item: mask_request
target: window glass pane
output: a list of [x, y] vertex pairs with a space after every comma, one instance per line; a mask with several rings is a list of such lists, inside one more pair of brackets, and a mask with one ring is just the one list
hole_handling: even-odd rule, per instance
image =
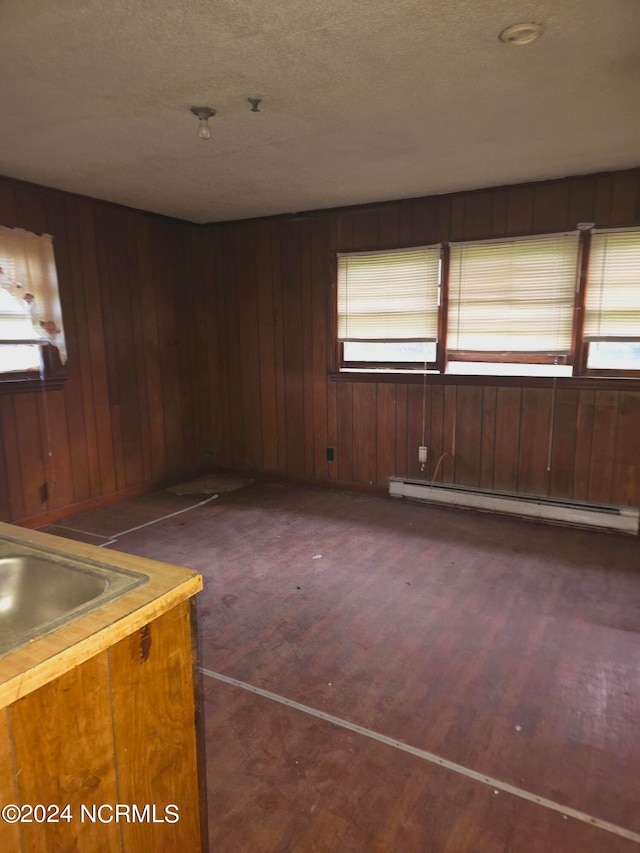
[[568, 353], [571, 347], [575, 287], [579, 239], [577, 232], [500, 240], [451, 244], [449, 283], [448, 350], [461, 352]]
[[397, 342], [393, 343], [369, 342], [344, 342], [344, 362], [392, 362], [401, 363], [414, 362], [421, 364], [435, 361], [436, 355], [436, 344], [427, 342]]
[[438, 305], [441, 263], [439, 245], [406, 249], [342, 254], [338, 254], [338, 339], [344, 341], [435, 341], [437, 337]]
[[586, 340], [632, 337], [638, 336], [640, 328], [640, 230], [594, 232], [591, 243], [588, 277], [585, 300], [584, 336]]
[[531, 364], [476, 362], [460, 362], [452, 361], [447, 364], [447, 373], [452, 374], [509, 376], [572, 376], [572, 367], [568, 365]]
[[0, 373], [19, 371], [34, 370], [39, 371], [40, 367], [39, 346], [21, 345], [11, 346], [5, 345], [0, 347]]
[[640, 342], [602, 341], [589, 343], [587, 367], [593, 369], [630, 370], [640, 370]]

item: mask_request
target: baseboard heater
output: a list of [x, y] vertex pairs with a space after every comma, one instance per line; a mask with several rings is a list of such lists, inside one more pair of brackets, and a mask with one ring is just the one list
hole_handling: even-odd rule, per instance
[[632, 507], [618, 507], [576, 502], [558, 499], [525, 496], [509, 493], [428, 483], [423, 481], [398, 478], [389, 478], [389, 493], [392, 497], [405, 498], [441, 505], [471, 508], [482, 511], [529, 517], [566, 524], [604, 529], [638, 535], [640, 520], [640, 510]]

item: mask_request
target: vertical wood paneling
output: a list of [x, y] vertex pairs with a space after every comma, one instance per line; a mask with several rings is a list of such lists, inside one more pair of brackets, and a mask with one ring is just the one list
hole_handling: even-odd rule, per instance
[[[456, 443], [457, 423], [457, 397], [459, 388], [455, 386], [447, 386], [444, 390], [444, 408], [442, 428], [442, 452], [447, 453], [442, 462], [442, 482], [447, 483], [456, 483], [456, 472], [458, 448]], [[466, 449], [462, 448], [463, 454]]]
[[243, 466], [247, 464], [244, 452], [244, 438], [242, 416], [242, 397], [239, 334], [238, 333], [237, 255], [238, 247], [235, 236], [236, 225], [229, 225], [222, 228], [220, 245], [221, 269], [219, 295], [221, 307], [219, 330], [224, 356], [226, 382], [225, 393], [225, 403], [228, 414], [228, 429], [225, 437], [228, 443], [225, 449], [225, 457], [230, 463]]
[[611, 218], [609, 223], [612, 227], [619, 226], [624, 226], [637, 221], [640, 213], [640, 168], [631, 173], [619, 173], [613, 175]]
[[[113, 757], [114, 749], [107, 652], [103, 652], [17, 702], [9, 709], [14, 750], [20, 761], [17, 774], [19, 789], [17, 803], [55, 803], [61, 807], [69, 803], [73, 821], [46, 824], [47, 849], [97, 851], [107, 849], [116, 851], [121, 849], [120, 829], [116, 822], [105, 824], [98, 839], [90, 821], [80, 821], [80, 807], [128, 801], [119, 799]], [[34, 822], [21, 825], [24, 850], [44, 850], [42, 825]], [[70, 735], [64, 739], [60, 737], [62, 731]]]
[[331, 282], [330, 225], [328, 218], [322, 216], [311, 230], [310, 261], [311, 289], [311, 342], [312, 422], [311, 426], [313, 437], [313, 471], [315, 477], [327, 477], [329, 472], [326, 450], [328, 443], [328, 410], [326, 368], [328, 359], [327, 344], [329, 337], [327, 333], [327, 325], [332, 326], [328, 308]]
[[524, 234], [531, 233], [533, 229], [533, 213], [534, 189], [529, 186], [524, 187], [512, 187], [507, 190], [507, 231], [512, 234]]
[[[634, 398], [619, 390], [557, 392], [551, 470], [546, 472], [552, 392], [534, 388], [427, 385], [425, 440], [430, 457], [421, 472], [416, 451], [422, 440], [422, 387], [414, 384], [335, 382], [326, 375], [333, 358], [331, 252], [574, 228], [577, 221], [595, 221], [600, 228], [638, 222], [640, 169], [622, 172], [403, 201], [373, 207], [240, 223], [196, 226], [0, 179], [0, 223], [50, 231], [54, 236], [70, 357], [64, 391], [48, 393], [46, 421], [43, 400], [36, 396], [2, 398], [0, 412], [7, 487], [0, 497], [14, 520], [176, 474], [202, 463], [208, 450], [215, 462], [295, 475], [383, 485], [390, 474], [431, 478], [439, 456], [450, 452], [455, 423], [456, 458], [444, 457], [437, 480], [600, 501], [638, 502], [638, 473], [632, 450], [637, 420]], [[41, 483], [49, 483], [49, 504], [40, 503]], [[333, 463], [326, 460], [326, 447], [336, 450]]]
[[522, 424], [526, 424], [526, 428], [521, 428], [518, 467], [517, 489], [527, 494], [548, 495], [550, 475], [547, 466], [548, 460], [552, 402], [552, 393], [549, 389], [524, 388], [522, 392], [521, 414]]
[[[400, 244], [400, 211], [398, 205], [387, 205], [380, 210], [378, 222], [380, 246], [393, 247]], [[422, 242], [422, 238], [419, 236], [417, 242]]]
[[492, 194], [489, 190], [482, 192], [465, 194], [464, 217], [464, 239], [469, 240], [487, 238], [491, 236], [492, 209]]
[[575, 222], [570, 227], [568, 216], [570, 186], [567, 181], [554, 181], [540, 184], [535, 187], [533, 205], [533, 231], [538, 233], [562, 231], [575, 227]]
[[30, 516], [36, 515], [47, 508], [41, 498], [41, 488], [46, 481], [47, 474], [44, 460], [42, 428], [44, 424], [40, 421], [39, 398], [38, 393], [17, 395], [14, 399], [13, 404], [16, 425], [17, 447], [25, 515]]
[[[13, 765], [13, 759], [11, 753], [11, 744], [10, 731], [7, 719], [9, 712], [7, 708], [0, 710], [0, 767], [2, 771], [0, 775], [0, 802], [4, 805], [12, 803], [19, 804], [18, 793], [15, 786], [16, 769]], [[18, 823], [13, 824], [0, 819], [0, 849], [7, 851], [20, 851], [20, 827]]]
[[522, 390], [518, 388], [507, 387], [497, 389], [496, 402], [495, 431], [495, 457], [493, 480], [495, 489], [505, 491], [515, 491], [517, 487], [518, 460], [521, 424], [521, 408]]
[[570, 194], [569, 202], [568, 225], [569, 228], [575, 228], [579, 222], [594, 222], [594, 209], [595, 187], [593, 179], [589, 177], [578, 177], [571, 179], [569, 184]]
[[594, 391], [584, 390], [579, 392], [579, 398], [576, 427], [573, 488], [572, 497], [576, 500], [584, 501], [588, 500], [591, 456], [591, 445], [593, 429], [594, 411]]
[[595, 178], [595, 191], [594, 220], [597, 227], [605, 227], [610, 224], [612, 217], [613, 185], [613, 179], [611, 174], [600, 175]]
[[275, 379], [275, 332], [273, 298], [272, 259], [272, 227], [269, 222], [263, 221], [256, 225], [256, 273], [260, 376], [260, 407], [262, 422], [262, 456], [264, 468], [269, 471], [277, 471], [278, 463], [277, 438], [278, 434], [277, 419], [277, 403]]
[[161, 477], [166, 465], [166, 441], [163, 412], [164, 406], [161, 361], [160, 355], [163, 344], [159, 331], [155, 281], [154, 250], [154, 241], [150, 223], [143, 218], [136, 229], [137, 251], [137, 260], [139, 276], [139, 288], [138, 293], [141, 306], [141, 341], [144, 363], [146, 405], [149, 415], [146, 442], [150, 459], [152, 478]]
[[184, 256], [174, 230], [175, 223], [159, 218], [152, 221], [155, 244], [154, 249], [155, 294], [159, 336], [161, 344], [159, 353], [163, 392], [163, 409], [166, 449], [166, 465], [168, 472], [177, 473], [184, 467], [185, 447], [188, 443], [184, 431], [188, 426], [183, 406], [182, 379], [184, 374], [181, 369], [183, 349], [181, 345], [178, 305], [181, 298], [181, 288], [189, 285], [185, 281]]
[[338, 478], [338, 459], [336, 455], [338, 451], [338, 423], [337, 400], [337, 392], [338, 384], [327, 380], [327, 447], [332, 448], [334, 452], [334, 456], [333, 460], [327, 462], [329, 478], [334, 479]]
[[613, 503], [632, 504], [640, 504], [640, 393], [636, 392], [626, 393], [620, 393], [616, 435], [615, 456], [613, 471]]
[[237, 314], [240, 369], [241, 413], [244, 464], [252, 468], [263, 468], [262, 451], [262, 427], [260, 373], [260, 357], [257, 289], [255, 285], [256, 277], [256, 246], [253, 237], [253, 228], [245, 224], [240, 224], [235, 231], [235, 250], [238, 269], [237, 288]]
[[[186, 246], [191, 226], [171, 220], [0, 178], [0, 224], [53, 234], [69, 357], [63, 390], [2, 398], [2, 437], [11, 520], [18, 520], [110, 494], [122, 488], [158, 481], [181, 471], [201, 458], [203, 438], [195, 438], [199, 430], [195, 388], [203, 388], [196, 371], [192, 330], [197, 327], [193, 286]], [[49, 492], [48, 503], [41, 503], [40, 488], [46, 481]]]
[[[437, 209], [437, 204], [436, 199], [432, 198], [424, 198], [411, 201], [411, 242], [416, 245], [427, 245], [438, 242]], [[390, 240], [388, 245], [394, 245]], [[387, 217], [391, 216], [387, 211]]]
[[292, 220], [284, 223], [282, 229], [282, 285], [283, 315], [283, 365], [285, 385], [286, 444], [287, 448], [287, 473], [297, 476], [303, 476], [305, 472], [304, 397], [304, 343], [302, 323], [301, 258], [301, 241], [302, 221]]
[[389, 476], [395, 476], [395, 443], [396, 397], [396, 385], [388, 383], [382, 383], [377, 386], [376, 409], [376, 481], [379, 485], [386, 485]]
[[336, 390], [337, 404], [337, 461], [338, 479], [345, 481], [354, 481], [353, 448], [353, 382], [338, 383]]
[[[456, 459], [443, 458], [437, 480], [505, 490], [570, 497], [607, 492], [615, 494], [612, 484], [614, 457], [598, 461], [592, 431], [606, 432], [606, 419], [590, 416], [589, 392], [559, 392], [554, 418], [551, 471], [547, 471], [552, 392], [545, 389], [511, 387], [426, 385], [426, 440], [429, 462], [421, 472], [416, 449], [422, 442], [422, 385], [378, 383], [373, 392], [371, 383], [331, 381], [326, 370], [332, 368], [332, 298], [329, 266], [332, 250], [352, 250], [560, 230], [574, 227], [577, 221], [596, 221], [602, 226], [627, 222], [638, 214], [638, 169], [618, 174], [583, 177], [391, 203], [377, 207], [313, 214], [301, 220], [269, 220], [270, 236], [264, 223], [248, 223], [247, 252], [256, 244], [262, 255], [278, 251], [283, 262], [272, 267], [274, 305], [271, 330], [274, 340], [273, 366], [278, 416], [274, 425], [273, 412], [262, 416], [263, 444], [275, 428], [280, 470], [301, 476], [336, 477], [347, 482], [384, 484], [391, 464], [395, 475], [431, 478], [440, 455], [451, 452], [454, 424], [456, 436]], [[615, 463], [628, 480], [629, 463], [624, 452]], [[327, 445], [336, 449], [336, 461], [329, 464], [324, 456]], [[230, 226], [210, 226], [207, 230], [212, 239]], [[612, 437], [628, 444], [626, 426]], [[237, 376], [228, 370], [229, 395]], [[260, 273], [254, 273], [254, 285], [261, 293]], [[233, 398], [222, 397], [233, 411]], [[594, 465], [603, 467], [602, 474], [594, 474]], [[633, 490], [622, 488], [626, 501]], [[617, 430], [617, 415], [610, 428]]]
[[15, 398], [9, 396], [0, 398], [0, 408], [1, 430], [7, 479], [7, 501], [9, 508], [10, 520], [25, 517], [25, 509], [23, 481], [18, 450], [17, 428], [14, 409], [14, 402]]
[[[431, 402], [431, 387], [420, 384], [408, 385], [407, 393], [407, 476], [411, 478], [420, 478], [421, 474], [420, 464], [418, 458], [418, 449], [422, 442], [422, 432], [423, 408], [425, 419], [430, 416]], [[425, 426], [425, 441], [427, 440]]]
[[272, 280], [274, 288], [274, 342], [276, 389], [276, 406], [278, 430], [278, 470], [283, 472], [287, 470], [287, 461], [288, 447], [286, 439], [286, 431], [287, 415], [286, 408], [284, 354], [284, 338], [285, 334], [284, 323], [283, 300], [282, 253], [281, 224], [278, 220], [273, 227], [274, 239], [272, 245]]
[[46, 393], [43, 397], [50, 411], [54, 407], [57, 416], [51, 428], [56, 434], [51, 443], [52, 461], [55, 468], [57, 480], [49, 503], [50, 507], [61, 507], [90, 498], [93, 492], [99, 493], [99, 476], [95, 454], [90, 469], [88, 448], [89, 440], [85, 416], [85, 402], [82, 385], [82, 364], [85, 354], [79, 343], [81, 339], [80, 323], [84, 323], [84, 305], [78, 298], [78, 280], [75, 274], [75, 264], [70, 240], [62, 237], [69, 234], [70, 224], [64, 197], [57, 194], [49, 194], [46, 199], [49, 230], [57, 234], [54, 247], [57, 271], [60, 280], [67, 282], [67, 290], [61, 293], [62, 306], [67, 343], [70, 354], [65, 370], [67, 380], [63, 393]]
[[[73, 272], [73, 300], [76, 307], [78, 359], [80, 363], [85, 429], [85, 437], [92, 497], [113, 492], [116, 488], [113, 455], [113, 441], [110, 416], [105, 351], [105, 336], [100, 305], [100, 282], [97, 264], [93, 216], [94, 206], [87, 200], [69, 198], [66, 205], [69, 234], [76, 238], [69, 241], [69, 248]], [[65, 292], [65, 282], [60, 280], [61, 295]], [[73, 341], [71, 341], [70, 353], [73, 353]]]
[[165, 836], [162, 823], [134, 822], [121, 826], [124, 850], [160, 850], [165, 849], [200, 850], [197, 817], [199, 807], [196, 744], [193, 720], [195, 715], [189, 616], [189, 603], [185, 602], [114, 646], [109, 651], [112, 686], [113, 731], [118, 762], [118, 795], [122, 803], [155, 803], [161, 813], [167, 803], [177, 804], [182, 819], [173, 825], [171, 833]]
[[315, 443], [316, 435], [314, 427], [314, 400], [313, 393], [314, 389], [313, 328], [312, 275], [311, 265], [312, 261], [312, 241], [310, 223], [308, 218], [301, 223], [301, 242], [300, 275], [303, 347], [303, 401], [304, 423], [304, 471], [305, 477], [313, 477], [315, 466]]
[[[96, 239], [97, 260], [100, 277], [99, 297], [102, 320], [105, 336], [105, 356], [108, 386], [108, 398], [110, 405], [109, 416], [113, 437], [114, 489], [125, 488], [126, 482], [123, 439], [122, 410], [120, 392], [120, 381], [119, 358], [125, 358], [126, 343], [124, 326], [117, 315], [117, 295], [111, 291], [118, 283], [118, 272], [114, 267], [116, 262], [112, 255], [119, 242], [118, 226], [119, 222], [112, 208], [100, 206], [95, 210], [95, 221], [96, 237], [100, 235], [102, 239]], [[129, 312], [126, 289], [123, 295], [125, 317]]]
[[619, 399], [619, 393], [611, 391], [596, 391], [591, 449], [589, 485], [588, 497], [590, 501], [606, 503], [610, 502], [612, 498], [613, 480], [613, 464], [615, 457], [615, 446]]
[[446, 447], [445, 443], [443, 429], [444, 421], [444, 392], [445, 390], [443, 386], [434, 386], [431, 390], [430, 444], [428, 445], [430, 479], [434, 479], [438, 482], [442, 482], [442, 463], [436, 472], [436, 468], [443, 453], [451, 451], [450, 441], [448, 436]]
[[9, 521], [11, 514], [9, 483], [5, 455], [5, 445], [3, 423], [3, 409], [7, 402], [0, 397], [0, 521]]
[[395, 446], [395, 475], [401, 477], [407, 476], [407, 425], [408, 421], [407, 414], [407, 385], [403, 384], [398, 384], [396, 390], [395, 429], [393, 434]]
[[508, 190], [504, 189], [497, 189], [492, 192], [491, 231], [491, 236], [504, 236], [507, 232], [507, 206]]
[[[44, 425], [43, 442], [45, 476], [48, 484], [48, 507], [52, 509], [67, 506], [74, 502], [75, 492], [71, 469], [71, 445], [67, 429], [66, 408], [64, 396], [60, 393], [45, 393], [39, 394], [39, 420]], [[87, 496], [87, 492], [83, 489], [80, 494]]]
[[356, 482], [361, 482], [373, 484], [376, 480], [376, 390], [377, 386], [373, 383], [353, 382], [353, 476]]
[[575, 479], [575, 466], [579, 401], [579, 392], [574, 389], [556, 391], [555, 410], [553, 419], [551, 479], [550, 484], [550, 494], [555, 497], [566, 498], [571, 498]]
[[455, 471], [456, 483], [476, 487], [480, 486], [480, 473], [481, 465], [483, 408], [482, 404], [483, 388], [475, 386], [461, 386], [457, 388], [456, 409], [456, 466]]
[[483, 391], [482, 408], [482, 438], [480, 464], [480, 487], [484, 489], [493, 489], [495, 458], [495, 434], [497, 389], [493, 387], [485, 387]]

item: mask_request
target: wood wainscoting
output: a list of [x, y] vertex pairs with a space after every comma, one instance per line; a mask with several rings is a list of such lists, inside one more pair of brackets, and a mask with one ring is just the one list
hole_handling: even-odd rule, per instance
[[[334, 376], [331, 252], [558, 231], [574, 228], [579, 221], [594, 221], [598, 227], [626, 226], [640, 223], [640, 169], [345, 209], [201, 227], [194, 236], [201, 264], [203, 295], [216, 310], [209, 315], [215, 329], [207, 362], [213, 401], [221, 403], [212, 423], [210, 458], [220, 463], [315, 481], [330, 479], [347, 484], [385, 484], [388, 476], [432, 477], [439, 455], [451, 450], [455, 434], [455, 458], [444, 457], [436, 480], [449, 483], [625, 505], [640, 504], [640, 466], [637, 461], [640, 430], [640, 393], [637, 380], [558, 380], [555, 400], [551, 381], [457, 377], [430, 379], [426, 388], [424, 441], [422, 434], [423, 389], [420, 383], [361, 377]], [[429, 461], [422, 473], [418, 461], [418, 445], [429, 447]], [[334, 448], [334, 461], [327, 460], [327, 448]]]
[[[335, 380], [331, 256], [336, 251], [550, 232], [572, 228], [580, 221], [595, 222], [599, 228], [640, 224], [640, 169], [290, 216], [201, 226], [0, 178], [0, 224], [53, 234], [69, 353], [63, 390], [0, 395], [0, 519], [16, 521], [31, 519], [172, 478], [207, 462], [222, 467], [240, 467], [313, 481], [333, 480], [348, 486], [385, 484], [387, 476], [417, 476], [417, 447], [426, 443], [430, 458], [423, 474], [431, 478], [438, 457], [450, 448], [455, 425], [455, 458], [444, 457], [438, 481], [621, 504], [640, 504], [640, 480], [636, 436], [640, 435], [640, 392], [637, 381], [594, 380], [576, 386], [559, 379], [555, 404], [550, 384], [453, 378], [427, 385], [425, 437], [422, 441], [422, 387], [409, 381]], [[551, 467], [547, 470], [550, 431], [552, 436]]]

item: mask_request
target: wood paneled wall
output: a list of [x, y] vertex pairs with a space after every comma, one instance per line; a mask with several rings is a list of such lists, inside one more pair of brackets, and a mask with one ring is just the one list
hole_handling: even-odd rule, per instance
[[[602, 227], [640, 223], [640, 170], [635, 170], [296, 216], [199, 226], [0, 178], [0, 224], [53, 234], [69, 353], [64, 390], [0, 396], [0, 520], [39, 519], [110, 495], [125, 494], [193, 470], [205, 461], [313, 480], [384, 486], [389, 475], [433, 477], [436, 459], [455, 445], [455, 458], [445, 457], [438, 473], [438, 481], [625, 504], [640, 504], [640, 392], [603, 385], [598, 390], [560, 387], [554, 404], [550, 388], [469, 384], [425, 386], [408, 383], [336, 381], [330, 377], [332, 342], [331, 252], [340, 249], [361, 249], [559, 230], [590, 220]], [[422, 442], [423, 398], [429, 462], [421, 472], [416, 450]], [[550, 425], [552, 437], [551, 465], [547, 471]], [[42, 484], [48, 483], [49, 500], [42, 502]], [[326, 447], [334, 448], [334, 462], [326, 461]]]
[[[199, 379], [194, 360], [198, 340], [196, 322], [200, 314], [192, 284], [191, 224], [4, 179], [0, 181], [0, 225], [53, 234], [68, 351], [64, 390], [0, 396], [0, 426], [3, 451], [0, 455], [0, 519], [17, 521], [154, 483], [200, 464], [204, 436], [196, 434], [201, 422], [197, 394]], [[48, 501], [42, 502], [41, 485], [48, 483]]]
[[[552, 388], [476, 383], [449, 385], [351, 381], [336, 381], [330, 377], [332, 339], [331, 252], [572, 229], [579, 222], [595, 222], [600, 228], [640, 224], [640, 170], [635, 170], [419, 199], [339, 211], [206, 226], [195, 235], [204, 288], [201, 299], [212, 329], [209, 369], [211, 397], [210, 448], [219, 462], [303, 478], [384, 485], [389, 475], [432, 478], [437, 458], [455, 445], [455, 458], [444, 457], [437, 479], [445, 482], [600, 502], [640, 505], [640, 392], [603, 383], [598, 389], [558, 386], [555, 402]], [[418, 461], [418, 447], [422, 442], [423, 399], [429, 461], [422, 473]], [[327, 462], [326, 447], [335, 449], [335, 461]]]

